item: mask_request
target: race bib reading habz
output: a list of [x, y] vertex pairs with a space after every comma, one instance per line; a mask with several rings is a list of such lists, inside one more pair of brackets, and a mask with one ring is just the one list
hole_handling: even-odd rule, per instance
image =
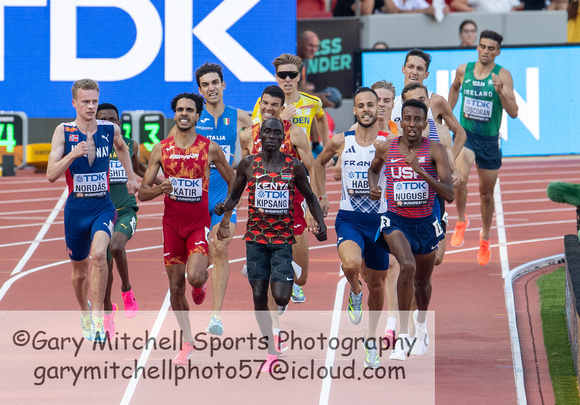
[[429, 188], [427, 182], [423, 181], [399, 181], [394, 183], [393, 187], [395, 204], [399, 207], [415, 207], [424, 205], [428, 203], [429, 193]]
[[176, 201], [193, 203], [202, 202], [202, 178], [192, 179], [169, 177], [169, 179], [173, 187], [173, 191], [168, 197]]
[[370, 194], [368, 183], [368, 172], [364, 171], [365, 172], [353, 171], [349, 171], [347, 175], [346, 184], [349, 196], [369, 196]]
[[73, 178], [73, 192], [75, 198], [88, 198], [103, 197], [106, 195], [108, 187], [107, 182], [107, 172], [100, 172], [102, 173], [75, 174]]
[[493, 101], [480, 100], [467, 97], [464, 97], [464, 107], [463, 111], [465, 118], [470, 119], [487, 122], [491, 119], [493, 107]]
[[123, 166], [120, 161], [116, 160], [110, 160], [109, 167], [109, 184], [125, 184], [129, 181], [125, 170]]

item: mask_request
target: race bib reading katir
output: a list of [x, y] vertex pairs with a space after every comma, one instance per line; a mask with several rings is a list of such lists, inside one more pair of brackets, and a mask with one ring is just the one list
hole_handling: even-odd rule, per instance
[[169, 197], [176, 201], [193, 203], [202, 202], [202, 178], [194, 179], [188, 179], [182, 178], [168, 177], [173, 187], [173, 191]]

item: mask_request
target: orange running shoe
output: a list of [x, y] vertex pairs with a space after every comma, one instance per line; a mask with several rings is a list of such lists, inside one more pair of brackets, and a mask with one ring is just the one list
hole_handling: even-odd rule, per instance
[[478, 257], [477, 257], [479, 265], [483, 266], [489, 263], [491, 257], [490, 242], [489, 240], [483, 240], [481, 236], [482, 232], [481, 230], [480, 232], [479, 243], [480, 247], [478, 253]]
[[459, 222], [456, 223], [456, 226], [450, 242], [453, 247], [461, 247], [464, 243], [464, 235], [465, 231], [469, 225], [470, 222], [468, 218], [466, 218], [465, 221]]

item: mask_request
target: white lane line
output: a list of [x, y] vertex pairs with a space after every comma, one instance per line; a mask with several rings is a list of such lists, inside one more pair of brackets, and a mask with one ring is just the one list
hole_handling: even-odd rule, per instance
[[[332, 321], [329, 335], [329, 339], [337, 338], [339, 329], [342, 310], [342, 304], [346, 283], [347, 285], [347, 280], [341, 269], [340, 273], [341, 277], [337, 285], [333, 310]], [[325, 405], [329, 403], [329, 398], [332, 380], [330, 371], [323, 380], [319, 400], [319, 405]], [[326, 370], [330, 370], [334, 363], [336, 350], [330, 349], [329, 344], [327, 346], [325, 365]]]
[[498, 241], [501, 267], [502, 269], [502, 275], [503, 279], [509, 271], [509, 263], [507, 247], [506, 243], [507, 241], [505, 229], [505, 224], [503, 207], [502, 200], [502, 195], [499, 176], [494, 189], [495, 216], [496, 218]]
[[66, 187], [63, 191], [61, 196], [44, 224], [38, 233], [34, 241], [30, 246], [15, 268], [11, 274], [11, 276], [20, 273], [38, 246], [40, 242], [48, 231], [50, 227], [64, 205], [66, 201], [68, 194], [68, 190]]
[[[144, 369], [145, 364], [146, 364], [154, 345], [145, 345], [146, 349], [142, 352], [137, 365], [138, 375], [131, 378], [120, 403], [123, 404], [129, 404], [131, 400]], [[153, 326], [150, 337], [155, 341], [156, 340], [162, 325], [167, 315], [168, 310], [170, 306], [170, 290], [168, 290], [160, 310]]]

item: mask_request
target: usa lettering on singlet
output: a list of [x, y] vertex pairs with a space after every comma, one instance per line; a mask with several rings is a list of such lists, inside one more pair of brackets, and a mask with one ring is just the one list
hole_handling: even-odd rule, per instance
[[[108, 193], [109, 176], [109, 154], [113, 147], [114, 133], [114, 127], [111, 122], [97, 120], [97, 131], [92, 135], [95, 147], [95, 159], [90, 166], [86, 155], [74, 159], [65, 173], [66, 178], [69, 191], [69, 198], [101, 198], [106, 197]], [[75, 122], [64, 123], [65, 155], [72, 152], [80, 142], [87, 141], [87, 136], [78, 129]]]
[[[405, 162], [405, 156], [400, 153], [398, 146], [399, 138], [392, 141], [387, 157], [384, 170], [387, 182], [386, 195], [389, 211], [400, 216], [411, 218], [422, 218], [431, 215], [433, 208], [435, 193], [424, 179], [415, 172], [412, 167]], [[422, 168], [434, 178], [438, 179], [437, 172], [431, 165], [429, 155], [429, 146], [431, 141], [428, 139], [423, 139], [422, 144], [417, 153], [418, 162]]]
[[[342, 191], [340, 203], [340, 209], [350, 211], [366, 213], [382, 213], [386, 212], [387, 206], [384, 196], [378, 201], [371, 200], [369, 191], [368, 180], [368, 170], [375, 155], [376, 149], [374, 143], [365, 147], [360, 146], [356, 141], [355, 131], [345, 132], [345, 143], [343, 152], [341, 156], [342, 187]], [[385, 174], [381, 172], [378, 185], [384, 190], [386, 181]], [[387, 134], [383, 132], [378, 132], [377, 141], [384, 141]]]

